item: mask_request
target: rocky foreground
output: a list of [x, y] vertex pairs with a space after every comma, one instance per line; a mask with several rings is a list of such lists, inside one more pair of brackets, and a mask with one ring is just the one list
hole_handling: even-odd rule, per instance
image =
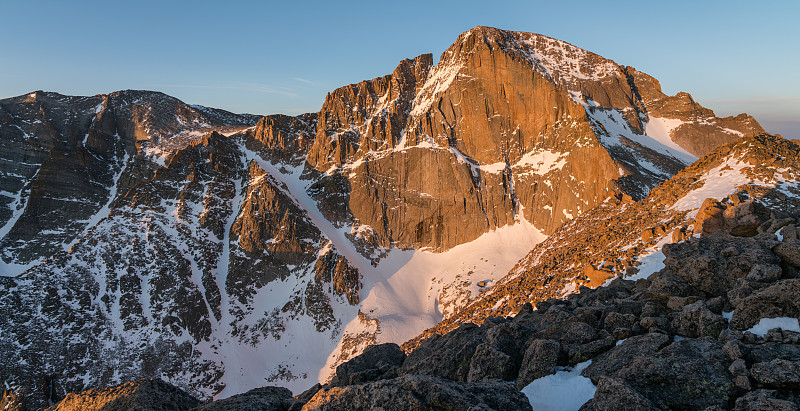
[[[362, 410], [381, 408], [387, 410], [468, 409], [531, 409], [537, 398], [526, 388], [534, 381], [580, 364], [581, 376], [589, 379], [597, 390], [580, 410], [733, 409], [739, 410], [766, 409], [794, 410], [800, 406], [800, 332], [770, 328], [765, 318], [787, 318], [796, 321], [800, 313], [800, 215], [774, 209], [755, 235], [741, 236], [740, 225], [726, 224], [709, 235], [699, 235], [663, 247], [664, 269], [635, 281], [619, 279], [596, 289], [581, 287], [578, 293], [525, 306], [514, 316], [487, 318], [482, 325], [464, 324], [445, 335], [431, 337], [408, 355], [395, 344], [372, 345], [359, 356], [339, 366], [332, 381], [295, 396], [285, 388], [267, 387], [206, 404], [159, 380], [146, 380], [69, 395], [51, 410], [154, 410], [169, 409], [228, 410]], [[6, 396], [0, 406], [15, 410], [13, 397]]]

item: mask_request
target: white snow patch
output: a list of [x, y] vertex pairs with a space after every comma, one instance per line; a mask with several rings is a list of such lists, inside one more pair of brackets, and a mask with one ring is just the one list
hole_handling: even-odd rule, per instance
[[590, 60], [592, 53], [560, 40], [540, 35], [524, 33], [529, 37], [522, 39], [521, 43], [528, 47], [527, 51], [537, 71], [559, 83], [565, 80], [593, 80], [597, 81], [610, 76], [621, 77], [621, 70], [612, 60], [600, 59], [603, 61], [591, 63]]
[[677, 201], [671, 208], [682, 211], [696, 210], [689, 217], [696, 217], [696, 212], [706, 198], [714, 198], [720, 200], [736, 191], [737, 187], [747, 184], [757, 183], [769, 187], [774, 187], [774, 184], [759, 181], [755, 181], [746, 176], [742, 171], [745, 168], [752, 166], [735, 158], [728, 158], [725, 162], [706, 173], [700, 180], [703, 181], [703, 186], [692, 191]]
[[447, 90], [455, 79], [457, 78], [458, 74], [462, 67], [459, 63], [451, 62], [448, 63], [440, 62], [433, 69], [415, 98], [410, 114], [415, 118], [420, 116], [431, 107], [437, 96]]
[[583, 404], [594, 397], [596, 387], [589, 378], [581, 376], [581, 372], [591, 364], [591, 360], [577, 364], [574, 368], [568, 367], [561, 367], [556, 373], [535, 380], [521, 390], [528, 398], [534, 410], [541, 411], [555, 411], [559, 410], [568, 411], [578, 410]]
[[[394, 249], [376, 266], [362, 270], [363, 280], [361, 311], [378, 320], [381, 330], [377, 337], [377, 343], [393, 342], [399, 344], [419, 335], [422, 331], [435, 325], [443, 319], [441, 301], [443, 288], [453, 283], [472, 280], [469, 290], [474, 295], [479, 294], [478, 280], [484, 280], [490, 283], [500, 279], [537, 244], [547, 237], [525, 219], [520, 212], [520, 218], [515, 224], [502, 227], [484, 234], [477, 239], [441, 253], [419, 250], [406, 250]], [[345, 325], [345, 333], [356, 334], [366, 330], [357, 317]], [[334, 362], [338, 349], [330, 358], [323, 372]]]
[[[30, 194], [23, 196], [23, 191], [26, 189], [24, 185], [19, 192], [15, 193], [3, 192], [14, 200], [6, 207], [11, 208], [12, 215], [0, 229], [0, 239], [6, 238], [5, 237], [15, 225], [26, 209]], [[0, 276], [4, 276], [9, 277], [18, 275], [39, 262], [37, 261], [26, 264], [8, 263], [3, 259], [3, 255], [0, 255]], [[34, 181], [38, 175], [39, 171], [38, 169], [33, 177], [25, 184], [27, 185], [30, 181]]]
[[560, 291], [559, 299], [560, 298], [564, 298], [569, 295], [574, 293], [577, 291], [578, 287], [577, 283], [575, 281], [571, 281], [571, 282], [566, 284]]
[[635, 275], [625, 278], [627, 280], [631, 280], [635, 281], [639, 279], [647, 278], [654, 273], [659, 271], [665, 267], [664, 261], [665, 257], [662, 250], [663, 246], [671, 242], [669, 237], [665, 236], [662, 240], [657, 243], [654, 247], [649, 248], [643, 256], [639, 258], [640, 265], [636, 268], [640, 269]]
[[534, 150], [527, 153], [516, 163], [512, 166], [512, 170], [520, 168], [525, 171], [516, 173], [520, 176], [535, 174], [542, 176], [557, 169], [563, 169], [567, 162], [566, 159], [569, 154], [568, 152], [557, 152], [546, 150]]
[[690, 153], [672, 140], [671, 135], [672, 131], [684, 123], [682, 120], [653, 117], [651, 116], [645, 127], [646, 136], [650, 139], [639, 138], [636, 141], [645, 146], [659, 152], [670, 155], [678, 159], [687, 164], [695, 162], [698, 158]]
[[[72, 246], [83, 238], [89, 230], [100, 222], [103, 218], [107, 217], [111, 210], [110, 207], [117, 196], [118, 184], [120, 178], [127, 168], [130, 157], [126, 151], [120, 164], [116, 164], [119, 168], [115, 174], [112, 183], [107, 187], [109, 192], [107, 201], [101, 209], [97, 211], [94, 215], [80, 223], [84, 225], [84, 229], [82, 233], [71, 242], [62, 244], [65, 251], [69, 250]], [[120, 139], [119, 134], [115, 134], [116, 139]]]
[[788, 317], [780, 317], [776, 318], [762, 318], [758, 324], [747, 330], [752, 333], [761, 337], [763, 337], [770, 330], [776, 328], [780, 328], [785, 331], [789, 331], [800, 332], [800, 322], [798, 318]]

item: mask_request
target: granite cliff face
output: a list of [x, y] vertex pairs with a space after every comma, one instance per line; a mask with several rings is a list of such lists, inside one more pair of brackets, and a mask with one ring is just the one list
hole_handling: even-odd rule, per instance
[[556, 39], [529, 33], [510, 32], [480, 26], [461, 35], [434, 67], [430, 54], [401, 62], [391, 75], [340, 88], [329, 94], [320, 112], [316, 137], [307, 161], [318, 170], [349, 179], [349, 208], [354, 220], [373, 229], [373, 240], [383, 246], [449, 248], [514, 221], [524, 208], [525, 218], [547, 233], [606, 198], [610, 193], [624, 192], [638, 199], [646, 195], [649, 189], [717, 146], [762, 130], [756, 121], [747, 115], [721, 120], [694, 102], [687, 93], [665, 96], [654, 78]]
[[[297, 390], [334, 376], [337, 366], [373, 343], [401, 343], [453, 316], [452, 324], [465, 320], [463, 308], [480, 295], [496, 296], [502, 277], [539, 242], [614, 195], [626, 201], [644, 198], [651, 189], [718, 145], [762, 129], [747, 115], [721, 120], [683, 94], [665, 96], [654, 78], [569, 44], [541, 35], [478, 27], [461, 35], [434, 66], [431, 54], [402, 61], [392, 74], [333, 90], [318, 113], [259, 117], [188, 105], [160, 93], [129, 90], [87, 98], [39, 92], [0, 101], [0, 334], [0, 376], [14, 396], [37, 406], [57, 401], [69, 392], [140, 378], [164, 378], [202, 399], [240, 394], [267, 381]], [[603, 277], [609, 266], [584, 271], [588, 277]], [[405, 386], [418, 387], [418, 380], [407, 380]]]

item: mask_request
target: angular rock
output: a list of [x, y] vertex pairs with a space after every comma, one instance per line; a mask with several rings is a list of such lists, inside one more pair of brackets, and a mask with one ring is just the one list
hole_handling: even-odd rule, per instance
[[722, 203], [712, 198], [705, 199], [697, 213], [694, 223], [694, 230], [704, 236], [708, 236], [724, 228], [725, 226], [725, 221], [723, 215], [725, 207]]
[[488, 343], [484, 343], [478, 346], [470, 362], [470, 366], [467, 378], [467, 382], [476, 382], [490, 380], [494, 379], [506, 381], [513, 380], [515, 375], [516, 365], [513, 359], [505, 353], [494, 348]]
[[782, 243], [773, 248], [773, 251], [785, 262], [795, 267], [800, 267], [800, 239], [785, 239]]
[[613, 333], [616, 329], [621, 328], [631, 328], [637, 321], [636, 316], [632, 314], [622, 314], [614, 311], [608, 313], [605, 317], [603, 321], [604, 329], [609, 332]]
[[737, 330], [745, 330], [754, 326], [763, 318], [792, 317], [800, 317], [800, 300], [798, 296], [800, 292], [800, 279], [788, 279], [779, 281], [761, 290], [755, 292], [743, 299], [737, 304], [730, 322], [730, 328]]
[[794, 361], [777, 358], [769, 362], [762, 362], [754, 364], [751, 369], [751, 376], [757, 381], [765, 386], [772, 388], [783, 388], [796, 389], [800, 388], [800, 361]]
[[406, 375], [398, 378], [339, 388], [324, 388], [316, 393], [302, 410], [371, 410], [380, 409], [388, 411], [445, 409], [460, 410], [474, 409], [479, 410], [532, 410], [530, 403], [525, 395], [518, 391], [513, 384], [498, 381], [469, 383], [460, 383], [430, 376]]
[[748, 201], [728, 207], [723, 214], [727, 231], [736, 236], [752, 237], [758, 234], [758, 227], [763, 223], [769, 219], [769, 210], [761, 204], [754, 201]]
[[389, 379], [397, 377], [397, 370], [402, 364], [406, 356], [397, 344], [390, 343], [373, 345], [366, 348], [362, 353], [350, 360], [340, 365], [336, 368], [336, 374], [331, 384], [340, 386], [358, 384], [366, 382], [376, 381], [380, 379]]
[[408, 355], [399, 371], [400, 375], [410, 374], [421, 375], [427, 375], [459, 381], [466, 381], [469, 373], [471, 360], [478, 346], [485, 342], [485, 327], [480, 328], [472, 324], [464, 324], [457, 329], [441, 337], [425, 341], [422, 345]]
[[599, 382], [600, 377], [611, 375], [637, 358], [652, 355], [664, 347], [670, 344], [671, 341], [668, 335], [657, 333], [650, 333], [644, 335], [631, 337], [610, 350], [592, 359], [592, 363], [582, 372], [582, 375], [591, 379], [596, 383]]
[[738, 279], [743, 279], [750, 273], [754, 266], [763, 264], [774, 265], [780, 262], [774, 254], [754, 239], [743, 237], [733, 237], [722, 232], [709, 237], [695, 238], [680, 243], [665, 245], [663, 249], [665, 256], [665, 271], [678, 276], [698, 290], [712, 297], [727, 295], [728, 291], [735, 287]]
[[795, 411], [799, 409], [797, 405], [790, 401], [783, 400], [776, 398], [776, 392], [773, 390], [760, 389], [748, 393], [736, 400], [734, 411]]
[[278, 387], [263, 387], [250, 390], [245, 393], [236, 395], [206, 404], [193, 409], [197, 411], [284, 411], [292, 401], [292, 392], [286, 388]]
[[731, 340], [732, 341], [727, 341], [723, 347], [723, 351], [731, 362], [744, 357], [747, 352], [747, 348], [744, 344], [739, 341]]
[[564, 321], [536, 334], [536, 338], [545, 339], [555, 339], [563, 346], [581, 344], [591, 341], [597, 338], [598, 333], [596, 329], [587, 323], [580, 321]]
[[116, 386], [91, 389], [77, 394], [73, 393], [68, 394], [64, 399], [49, 409], [53, 411], [130, 411], [134, 410], [149, 411], [160, 411], [167, 409], [180, 411], [192, 409], [200, 405], [200, 401], [178, 388], [158, 379], [144, 379], [126, 383]]
[[615, 338], [609, 335], [608, 337], [602, 338], [570, 348], [568, 352], [568, 365], [574, 365], [586, 361], [601, 353], [605, 352], [614, 347], [616, 342]]
[[767, 282], [771, 282], [776, 281], [781, 278], [782, 270], [780, 266], [776, 265], [766, 265], [760, 264], [754, 266], [745, 278], [750, 281]]
[[716, 339], [722, 331], [728, 327], [728, 321], [720, 315], [714, 313], [709, 310], [703, 301], [699, 301], [685, 306], [672, 321], [671, 326], [673, 331], [679, 335], [689, 337], [697, 337], [708, 336]]
[[726, 365], [726, 359], [719, 344], [710, 338], [688, 339], [675, 342], [654, 354], [638, 357], [612, 374], [613, 377], [623, 379], [632, 387], [659, 407], [686, 409], [702, 409], [713, 406], [724, 406], [732, 399], [737, 389], [731, 380]]
[[551, 340], [534, 339], [528, 346], [524, 355], [516, 382], [517, 387], [523, 388], [529, 384], [534, 380], [554, 373], [559, 358], [561, 346], [557, 341]]
[[622, 380], [608, 377], [600, 377], [597, 387], [592, 403], [593, 411], [619, 411], [628, 410], [632, 411], [637, 410], [650, 411], [654, 411], [659, 409], [649, 400], [637, 392]]

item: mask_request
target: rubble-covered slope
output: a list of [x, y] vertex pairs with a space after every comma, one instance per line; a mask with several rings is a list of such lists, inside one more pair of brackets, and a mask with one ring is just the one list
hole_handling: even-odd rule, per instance
[[[513, 313], [526, 302], [534, 302], [567, 295], [584, 285], [595, 287], [616, 276], [646, 275], [659, 269], [664, 256], [660, 249], [664, 244], [725, 228], [725, 222], [738, 227], [742, 236], [777, 229], [764, 223], [767, 219], [797, 213], [800, 208], [800, 147], [782, 138], [761, 134], [719, 148], [653, 189], [648, 197], [636, 202], [622, 195], [612, 197], [562, 227], [537, 246], [500, 281], [480, 297], [430, 330], [406, 344], [409, 350], [429, 335], [445, 332], [467, 322], [480, 322], [489, 317]], [[705, 202], [706, 198], [715, 198], [726, 203]], [[772, 217], [765, 207], [777, 214]]]

